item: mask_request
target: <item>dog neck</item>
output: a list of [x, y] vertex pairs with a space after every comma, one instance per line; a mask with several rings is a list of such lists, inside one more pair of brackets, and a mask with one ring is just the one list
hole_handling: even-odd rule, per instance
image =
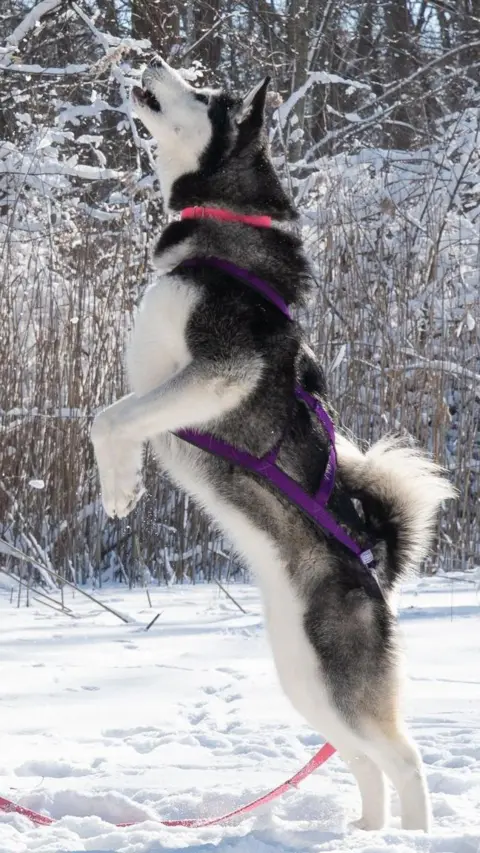
[[210, 218], [224, 221], [235, 222], [240, 222], [254, 226], [261, 227], [270, 227], [272, 221], [270, 216], [266, 215], [250, 215], [237, 213], [227, 210], [217, 208], [198, 206], [184, 208], [181, 212], [181, 219]]

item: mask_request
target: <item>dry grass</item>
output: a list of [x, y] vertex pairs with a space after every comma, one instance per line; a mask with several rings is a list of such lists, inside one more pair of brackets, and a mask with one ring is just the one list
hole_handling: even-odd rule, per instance
[[[54, 234], [50, 253], [38, 258], [33, 246], [23, 274], [7, 261], [20, 250], [5, 243], [6, 261], [0, 283], [1, 326], [0, 407], [4, 413], [0, 438], [1, 483], [0, 504], [4, 538], [37, 558], [47, 560], [66, 578], [84, 581], [90, 576], [118, 578], [128, 583], [142, 583], [150, 575], [161, 581], [199, 578], [199, 566], [207, 578], [218, 577], [235, 568], [227, 548], [187, 498], [171, 488], [149, 457], [146, 464], [148, 495], [127, 521], [107, 522], [99, 502], [97, 477], [89, 437], [89, 426], [95, 409], [116, 399], [124, 389], [122, 353], [137, 294], [145, 280], [143, 247], [135, 246], [129, 226], [107, 235], [102, 227], [78, 217], [77, 231], [89, 228], [77, 247], [70, 247], [67, 234]], [[442, 556], [455, 564], [470, 566], [478, 549], [478, 505], [470, 491], [468, 473], [477, 437], [473, 415], [473, 385], [432, 364], [444, 360], [471, 369], [471, 347], [446, 324], [442, 336], [430, 334], [437, 326], [438, 285], [435, 298], [424, 304], [423, 323], [420, 327], [411, 304], [410, 283], [423, 277], [417, 268], [406, 279], [401, 256], [390, 264], [390, 283], [372, 282], [372, 257], [362, 259], [363, 236], [358, 225], [345, 231], [335, 226], [309, 235], [310, 247], [325, 275], [310, 304], [306, 322], [312, 344], [325, 364], [332, 366], [342, 346], [346, 345], [345, 357], [329, 375], [329, 384], [341, 421], [360, 438], [370, 442], [388, 430], [407, 429], [449, 467], [461, 495], [458, 505], [447, 508], [440, 545]], [[401, 343], [409, 340], [426, 363], [409, 371], [412, 355], [406, 356]], [[374, 258], [385, 258], [386, 248], [378, 234]], [[457, 411], [452, 421], [447, 402], [455, 392]], [[397, 318], [392, 332], [392, 285]], [[43, 480], [45, 488], [37, 489], [31, 482]], [[452, 429], [457, 436], [452, 456]]]

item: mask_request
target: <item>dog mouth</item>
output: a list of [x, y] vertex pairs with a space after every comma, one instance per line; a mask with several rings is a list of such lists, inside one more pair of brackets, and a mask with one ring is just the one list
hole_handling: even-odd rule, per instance
[[134, 99], [141, 106], [146, 107], [152, 111], [157, 113], [161, 113], [161, 106], [158, 100], [149, 89], [135, 86], [132, 91]]

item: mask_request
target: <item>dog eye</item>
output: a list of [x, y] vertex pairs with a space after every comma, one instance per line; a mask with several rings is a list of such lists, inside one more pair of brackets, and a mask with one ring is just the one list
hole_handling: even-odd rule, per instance
[[209, 100], [208, 96], [204, 94], [199, 92], [195, 92], [195, 96], [196, 100], [197, 100], [207, 105], [208, 105], [209, 101]]

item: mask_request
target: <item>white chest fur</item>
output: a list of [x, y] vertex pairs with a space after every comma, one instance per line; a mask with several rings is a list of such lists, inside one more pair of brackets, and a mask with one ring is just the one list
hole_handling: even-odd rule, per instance
[[157, 282], [146, 291], [135, 320], [135, 326], [127, 351], [127, 368], [131, 390], [141, 396], [157, 387], [180, 371], [192, 360], [186, 341], [186, 327], [193, 310], [201, 296], [198, 287], [172, 275], [160, 277]]

